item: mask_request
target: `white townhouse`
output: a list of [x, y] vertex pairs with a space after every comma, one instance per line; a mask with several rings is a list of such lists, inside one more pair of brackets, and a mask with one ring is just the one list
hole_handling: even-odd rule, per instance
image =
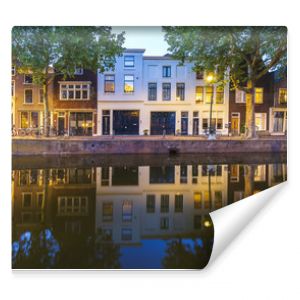
[[194, 73], [192, 62], [181, 65], [179, 61], [173, 59], [169, 56], [143, 56], [145, 49], [126, 49], [122, 56], [116, 58], [115, 69], [98, 74], [98, 125], [97, 135], [161, 135], [165, 134], [170, 135], [178, 134], [185, 135], [198, 135], [205, 134], [209, 128], [210, 112], [210, 101], [213, 101], [212, 110], [212, 124], [220, 135], [228, 134], [227, 126], [228, 122], [229, 88], [229, 84], [225, 86], [207, 85], [202, 72]]

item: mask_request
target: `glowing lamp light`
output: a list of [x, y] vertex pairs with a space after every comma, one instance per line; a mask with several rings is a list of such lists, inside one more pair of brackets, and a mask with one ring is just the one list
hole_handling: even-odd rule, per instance
[[206, 79], [207, 82], [210, 83], [213, 81], [213, 74], [212, 76], [211, 74], [207, 76]]
[[210, 221], [206, 220], [205, 222], [204, 220], [204, 226], [206, 227], [210, 227], [211, 225]]

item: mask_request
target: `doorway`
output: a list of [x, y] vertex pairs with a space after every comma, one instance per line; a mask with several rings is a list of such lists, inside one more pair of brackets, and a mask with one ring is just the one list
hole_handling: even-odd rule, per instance
[[232, 113], [231, 116], [231, 131], [232, 135], [239, 135], [240, 133], [240, 113]]

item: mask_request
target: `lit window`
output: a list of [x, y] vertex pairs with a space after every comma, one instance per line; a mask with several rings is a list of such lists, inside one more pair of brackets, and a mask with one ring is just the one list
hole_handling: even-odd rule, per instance
[[287, 102], [287, 89], [285, 88], [279, 88], [279, 96], [278, 98], [279, 104], [286, 104]]
[[134, 66], [134, 56], [124, 56], [124, 67], [127, 68], [133, 68]]
[[133, 93], [134, 91], [134, 76], [132, 75], [125, 75], [124, 78], [124, 93]]
[[194, 208], [197, 209], [201, 209], [202, 207], [202, 194], [199, 192], [195, 192], [194, 195]]
[[205, 91], [205, 103], [210, 104], [213, 99], [213, 87], [211, 86], [206, 86]]
[[218, 86], [216, 89], [216, 104], [223, 104], [224, 102], [224, 87], [222, 86]]
[[114, 93], [115, 91], [115, 75], [105, 75], [104, 82], [104, 89], [105, 93]]
[[257, 130], [262, 131], [262, 130], [266, 130], [266, 124], [267, 114], [265, 113], [255, 113], [255, 125]]
[[166, 77], [171, 77], [171, 66], [163, 66], [162, 73], [163, 71], [163, 75], [161, 76]]
[[163, 83], [162, 86], [162, 91], [163, 89], [162, 95], [162, 99], [166, 101], [171, 100], [171, 83]]
[[263, 88], [255, 88], [255, 103], [258, 104], [262, 104], [263, 102]]
[[90, 85], [86, 83], [81, 83], [75, 82], [73, 83], [67, 83], [69, 84], [64, 83], [60, 84], [60, 100], [89, 100], [90, 94]]
[[255, 165], [254, 174], [254, 181], [257, 182], [262, 182], [266, 181], [266, 165], [257, 165], [256, 167]]
[[21, 128], [29, 128], [29, 113], [27, 112], [21, 112]]
[[196, 102], [203, 102], [203, 87], [201, 86], [196, 86]]
[[153, 101], [157, 100], [157, 84], [155, 83], [148, 83], [148, 100]]
[[183, 83], [177, 83], [176, 86], [176, 100], [184, 101], [185, 99], [185, 84]]
[[32, 75], [28, 74], [25, 74], [24, 77], [24, 83], [27, 84], [32, 84], [33, 80], [33, 79]]
[[24, 103], [27, 104], [32, 104], [33, 102], [33, 94], [32, 89], [25, 89], [24, 94]]

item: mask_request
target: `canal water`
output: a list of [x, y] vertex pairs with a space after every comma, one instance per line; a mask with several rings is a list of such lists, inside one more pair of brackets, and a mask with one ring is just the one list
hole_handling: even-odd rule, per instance
[[234, 154], [223, 156], [194, 155], [166, 156], [155, 155], [149, 156], [83, 156], [61, 157], [14, 157], [12, 176], [12, 268], [17, 269], [160, 269], [201, 269], [208, 263], [212, 250], [214, 238], [213, 224], [209, 213], [287, 180], [286, 154], [269, 155], [255, 154], [240, 155]]

